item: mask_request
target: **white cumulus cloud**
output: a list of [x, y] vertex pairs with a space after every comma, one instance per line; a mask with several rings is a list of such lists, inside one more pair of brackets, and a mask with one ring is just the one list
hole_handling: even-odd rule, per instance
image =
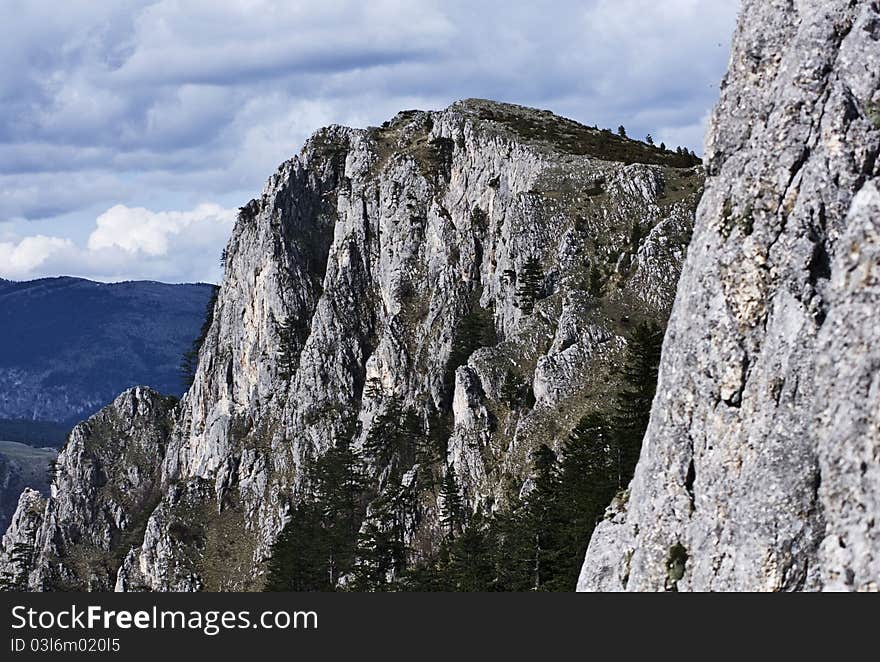
[[0, 277], [11, 279], [20, 279], [32, 277], [33, 273], [39, 273], [46, 264], [51, 262], [60, 255], [73, 256], [78, 252], [75, 246], [69, 239], [39, 235], [33, 235], [16, 242], [0, 242]]
[[235, 220], [236, 210], [205, 202], [188, 211], [153, 211], [139, 207], [114, 206], [99, 216], [85, 246], [78, 246], [68, 238], [40, 235], [8, 238], [0, 243], [0, 277], [18, 280], [60, 275], [74, 275], [105, 281], [140, 279], [217, 282], [220, 277], [219, 255], [228, 238]]
[[235, 212], [215, 204], [205, 203], [190, 211], [154, 212], [141, 207], [131, 208], [124, 205], [115, 205], [96, 219], [96, 228], [88, 238], [88, 250], [95, 252], [105, 249], [119, 248], [131, 254], [142, 253], [149, 256], [165, 256], [173, 245], [175, 249], [217, 245], [227, 238], [235, 217]]
[[[64, 0], [27, 0], [4, 14], [4, 36], [0, 47], [0, 224], [16, 224], [16, 236], [0, 235], [5, 251], [0, 273], [12, 273], [11, 254], [16, 253], [17, 273], [48, 273], [52, 263], [77, 275], [119, 273], [181, 281], [195, 273], [187, 261], [176, 271], [162, 262], [219, 246], [215, 214], [192, 208], [201, 199], [237, 207], [256, 194], [278, 164], [295, 154], [308, 135], [325, 124], [377, 125], [404, 108], [439, 109], [460, 98], [483, 97], [551, 109], [581, 122], [614, 128], [623, 123], [631, 136], [646, 136], [701, 151], [703, 126], [725, 68], [739, 0], [556, 0], [552, 4], [520, 0], [331, 0]], [[73, 240], [76, 257], [51, 239]], [[21, 223], [39, 222], [41, 229], [21, 229]], [[89, 266], [89, 271], [73, 272], [73, 263]]]

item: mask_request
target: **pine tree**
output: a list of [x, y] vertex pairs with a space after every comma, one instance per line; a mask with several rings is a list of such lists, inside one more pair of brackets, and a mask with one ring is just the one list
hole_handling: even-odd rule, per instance
[[588, 280], [588, 292], [594, 297], [599, 298], [603, 296], [604, 292], [605, 280], [602, 272], [595, 261], [590, 268]]
[[497, 341], [495, 327], [494, 314], [492, 310], [477, 307], [460, 319], [454, 330], [451, 349], [444, 376], [444, 389], [450, 399], [453, 392], [455, 372], [459, 366], [465, 365], [470, 357], [477, 349], [495, 345]]
[[404, 551], [396, 544], [396, 536], [371, 522], [366, 525], [363, 531], [359, 534], [357, 543], [358, 555], [353, 574], [352, 588], [359, 592], [373, 592], [387, 589], [393, 578], [393, 573], [397, 564], [396, 560], [403, 555]]
[[338, 443], [316, 460], [307, 471], [308, 497], [293, 508], [290, 521], [282, 531], [274, 545], [268, 565], [267, 590], [298, 590], [302, 591], [335, 590], [341, 578], [352, 570], [357, 552], [358, 531], [364, 519], [369, 487], [360, 458], [351, 445], [351, 435], [343, 434]]
[[309, 329], [297, 316], [289, 315], [275, 326], [279, 341], [278, 357], [279, 373], [283, 380], [288, 381], [292, 378], [298, 368], [299, 361], [302, 345], [302, 338]]
[[622, 137], [626, 137], [627, 136], [625, 127], [622, 125], [620, 125], [617, 131], [618, 135]]
[[293, 510], [291, 519], [282, 531], [273, 546], [268, 564], [268, 571], [265, 591], [326, 591], [335, 589], [328, 570], [329, 542], [322, 525], [319, 510], [313, 503], [302, 503]]
[[445, 527], [448, 538], [452, 539], [462, 530], [465, 512], [458, 486], [454, 467], [451, 464], [447, 466], [440, 493], [441, 503], [441, 524]]
[[377, 377], [374, 376], [367, 379], [364, 385], [363, 392], [364, 397], [375, 399], [381, 397], [384, 393], [384, 389], [381, 380]]
[[418, 462], [430, 466], [445, 463], [449, 439], [452, 432], [453, 419], [451, 413], [443, 413], [433, 409], [428, 417], [428, 429], [425, 435], [420, 435], [416, 458]]
[[391, 586], [396, 578], [402, 578], [406, 569], [407, 553], [405, 542], [405, 520], [410, 507], [408, 491], [401, 486], [390, 487], [373, 502], [371, 518], [363, 527], [357, 541], [357, 559], [354, 566], [353, 579], [353, 588], [358, 591], [369, 591], [386, 590]]
[[440, 546], [436, 554], [429, 558], [420, 561], [407, 569], [400, 578], [396, 585], [400, 590], [409, 591], [431, 592], [442, 591], [447, 592], [456, 590], [449, 567], [450, 559], [448, 544], [444, 541]]
[[541, 297], [545, 276], [543, 269], [539, 260], [534, 257], [530, 257], [525, 263], [519, 274], [517, 292], [517, 300], [519, 308], [528, 315], [533, 311], [535, 302]]
[[387, 481], [398, 481], [402, 476], [416, 461], [419, 446], [423, 433], [421, 422], [414, 411], [403, 407], [399, 398], [392, 396], [383, 412], [376, 416], [364, 444], [364, 451], [381, 472], [387, 469]]
[[59, 470], [57, 458], [53, 458], [48, 462], [47, 469], [47, 483], [50, 485], [54, 483], [59, 474]]
[[357, 532], [364, 517], [364, 497], [368, 488], [368, 482], [364, 475], [359, 456], [353, 449], [349, 437], [344, 436], [335, 447], [327, 451], [317, 463], [311, 480], [313, 493], [327, 540], [329, 582], [335, 586], [342, 575], [350, 569], [355, 557]]
[[455, 590], [466, 592], [488, 591], [493, 589], [494, 581], [494, 570], [490, 545], [487, 540], [486, 529], [481, 518], [475, 517], [464, 529], [461, 534], [450, 546], [449, 574]]
[[559, 482], [557, 455], [545, 444], [541, 444], [532, 454], [534, 476], [534, 487], [527, 497], [526, 503], [533, 527], [534, 545], [533, 588], [542, 589], [545, 583], [552, 575], [558, 551], [555, 544], [557, 540], [560, 522], [559, 515]]
[[198, 336], [194, 340], [190, 349], [185, 352], [181, 360], [180, 369], [184, 388], [188, 390], [192, 385], [198, 365], [199, 354], [202, 346], [213, 323], [215, 309], [219, 293], [219, 287], [213, 286], [206, 308], [204, 320]]
[[643, 322], [635, 328], [628, 339], [626, 355], [621, 371], [625, 384], [617, 395], [612, 423], [617, 439], [618, 452], [620, 453], [618, 488], [622, 489], [628, 482], [632, 475], [640, 451], [642, 439], [647, 428], [651, 405], [655, 394], [663, 331], [659, 326]]
[[634, 252], [637, 251], [642, 238], [642, 231], [641, 227], [638, 222], [634, 222], [631, 229], [629, 241], [630, 247]]
[[0, 591], [7, 592], [26, 592], [28, 589], [28, 573], [31, 567], [34, 553], [34, 549], [32, 545], [24, 542], [17, 542], [11, 549], [7, 566], [0, 578]]
[[[561, 482], [572, 486], [579, 477], [589, 477], [589, 483], [605, 485], [617, 483], [616, 472], [614, 431], [610, 422], [603, 414], [593, 412], [581, 418], [570, 434], [563, 448], [561, 467]], [[579, 484], [578, 488], [589, 488], [588, 484]]]
[[559, 501], [561, 505], [563, 522], [557, 542], [561, 550], [567, 550], [560, 555], [555, 575], [545, 583], [550, 590], [570, 590], [576, 583], [582, 559], [594, 528], [617, 491], [619, 473], [616, 448], [616, 439], [608, 419], [599, 413], [592, 413], [582, 417], [571, 433], [563, 448], [559, 474]]
[[533, 520], [525, 503], [517, 495], [512, 495], [507, 509], [494, 514], [490, 527], [494, 570], [497, 590], [519, 592], [532, 590], [534, 586], [534, 531]]
[[525, 390], [529, 387], [520, 376], [513, 370], [508, 368], [505, 372], [500, 388], [500, 393], [501, 401], [507, 404], [511, 410], [517, 410], [523, 405], [526, 399]]

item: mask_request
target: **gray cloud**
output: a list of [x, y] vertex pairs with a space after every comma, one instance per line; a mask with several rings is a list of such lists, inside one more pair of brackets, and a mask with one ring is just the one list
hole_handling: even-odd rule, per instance
[[71, 234], [64, 224], [93, 225], [96, 215], [119, 203], [156, 210], [194, 208], [198, 203], [216, 201], [228, 207], [255, 194], [276, 165], [295, 152], [312, 130], [329, 123], [356, 125], [378, 124], [401, 108], [440, 108], [461, 97], [482, 96], [547, 108], [589, 124], [614, 127], [624, 123], [632, 135], [651, 133], [659, 140], [700, 149], [705, 118], [716, 97], [738, 4], [735, 0], [568, 0], [551, 3], [448, 0], [313, 1], [296, 3], [276, 1], [67, 0], [63, 3], [40, 0], [16, 4], [0, 48], [0, 187], [0, 221], [64, 216], [55, 233], [61, 239]]

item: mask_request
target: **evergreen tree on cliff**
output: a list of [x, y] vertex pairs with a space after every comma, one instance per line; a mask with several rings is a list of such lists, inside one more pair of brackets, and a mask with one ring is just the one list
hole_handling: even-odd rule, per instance
[[649, 422], [651, 405], [655, 395], [663, 334], [663, 328], [649, 323], [641, 323], [635, 327], [629, 337], [624, 361], [621, 370], [624, 384], [617, 396], [614, 413], [611, 421], [616, 439], [615, 443], [618, 456], [618, 489], [622, 489], [628, 484], [637, 463], [643, 437]]
[[454, 467], [450, 464], [447, 468], [441, 487], [440, 496], [442, 506], [441, 511], [441, 522], [445, 529], [447, 535], [451, 540], [460, 531], [464, 523], [464, 509], [460, 495]]
[[213, 323], [215, 309], [220, 289], [218, 286], [214, 286], [206, 306], [205, 318], [197, 338], [193, 342], [191, 347], [182, 357], [180, 366], [182, 379], [185, 389], [189, 389], [192, 385], [198, 365], [199, 354], [202, 346]]
[[531, 256], [525, 263], [518, 276], [517, 298], [517, 302], [520, 309], [527, 314], [531, 314], [535, 303], [541, 296], [545, 275], [539, 259]]

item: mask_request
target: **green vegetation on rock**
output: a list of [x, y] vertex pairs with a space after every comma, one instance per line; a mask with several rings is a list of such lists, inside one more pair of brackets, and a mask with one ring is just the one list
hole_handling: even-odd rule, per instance
[[[430, 441], [416, 414], [392, 398], [367, 435], [364, 458], [345, 443], [320, 456], [309, 471], [310, 496], [293, 508], [290, 520], [272, 548], [267, 585], [268, 590], [429, 590], [477, 591], [572, 590], [591, 532], [614, 496], [628, 484], [634, 469], [656, 385], [661, 332], [658, 327], [640, 323], [631, 333], [621, 371], [624, 385], [613, 395], [608, 410], [586, 414], [574, 427], [559, 454], [543, 443], [531, 455], [532, 487], [523, 497], [511, 493], [507, 506], [490, 514], [466, 513], [453, 466], [441, 468], [418, 452]], [[403, 477], [442, 471], [439, 520], [444, 535], [436, 550], [426, 557], [407, 545], [405, 533], [407, 519], [415, 516], [421, 493], [436, 489], [433, 483]], [[378, 481], [368, 481], [367, 460], [380, 468]]]

